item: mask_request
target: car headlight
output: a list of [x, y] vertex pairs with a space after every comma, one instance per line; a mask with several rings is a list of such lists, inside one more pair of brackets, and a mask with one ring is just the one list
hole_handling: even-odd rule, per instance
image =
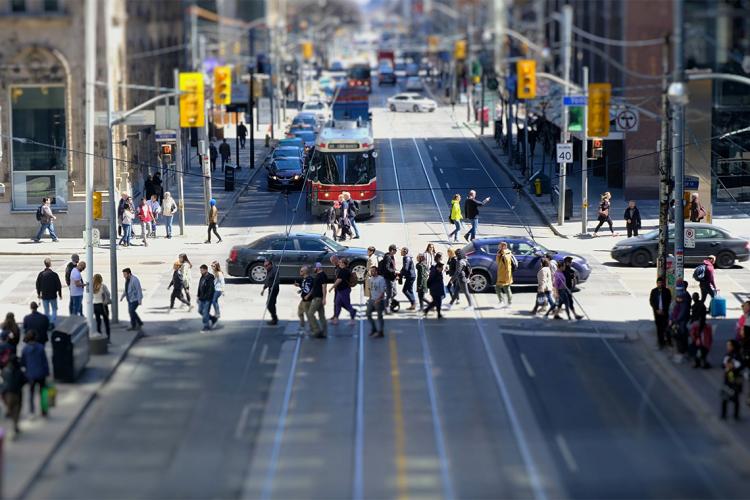
[[613, 251], [620, 250], [625, 250], [633, 248], [633, 245], [620, 245], [613, 248]]
[[294, 175], [294, 180], [298, 180], [300, 179], [300, 175]]
[[277, 176], [273, 175], [272, 175], [269, 177], [273, 180], [276, 180], [277, 178]]

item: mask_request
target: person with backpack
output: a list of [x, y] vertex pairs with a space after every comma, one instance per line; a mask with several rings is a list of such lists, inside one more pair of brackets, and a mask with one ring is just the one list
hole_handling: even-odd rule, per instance
[[634, 200], [630, 200], [628, 206], [624, 213], [624, 219], [626, 223], [627, 237], [638, 236], [638, 232], [641, 226], [641, 216], [639, 211]]
[[351, 223], [347, 204], [345, 203], [345, 199], [343, 193], [338, 196], [338, 210], [337, 217], [341, 231], [339, 237], [334, 239], [341, 241], [346, 241], [347, 237], [352, 238], [351, 227]]
[[406, 310], [416, 310], [416, 299], [414, 295], [414, 286], [417, 276], [417, 272], [416, 267], [412, 258], [408, 253], [409, 252], [408, 248], [404, 247], [401, 249], [402, 265], [400, 272], [398, 274], [399, 283], [403, 283], [402, 293], [406, 296], [410, 303], [410, 307]]
[[[471, 275], [471, 267], [462, 249], [457, 249], [455, 253], [456, 255], [456, 263], [455, 272], [453, 276], [454, 289], [455, 293], [454, 297], [457, 302], [460, 293], [463, 293], [467, 300], [466, 310], [473, 310], [473, 303], [469, 294], [468, 285], [469, 279]], [[452, 299], [451, 304], [454, 303]]]
[[178, 300], [190, 308], [190, 301], [185, 299], [183, 296], [184, 285], [183, 276], [181, 271], [182, 263], [178, 260], [173, 263], [173, 271], [171, 280], [166, 289], [172, 289], [170, 297], [170, 303], [168, 311], [171, 312], [174, 307], [175, 300]]
[[50, 326], [53, 328], [57, 321], [58, 299], [62, 301], [62, 291], [61, 282], [57, 273], [50, 268], [52, 263], [50, 258], [44, 258], [44, 270], [39, 273], [36, 280], [36, 286], [37, 298], [41, 300], [44, 309], [44, 313], [50, 321]]
[[208, 271], [208, 265], [202, 264], [199, 269], [201, 277], [200, 278], [197, 293], [198, 311], [202, 318], [203, 329], [200, 331], [203, 333], [209, 331], [213, 325], [217, 322], [218, 318], [210, 314], [211, 305], [213, 301], [215, 289], [214, 284], [215, 279], [213, 274]]
[[468, 194], [468, 197], [465, 203], [465, 215], [471, 222], [471, 228], [464, 236], [464, 238], [467, 242], [475, 239], [478, 228], [479, 208], [490, 202], [491, 198], [487, 197], [482, 201], [476, 200], [476, 191], [470, 190]]
[[50, 322], [47, 316], [38, 312], [38, 305], [34, 300], [30, 304], [30, 314], [26, 315], [23, 320], [23, 325], [24, 333], [34, 330], [37, 334], [37, 341], [44, 346], [48, 341], [48, 333], [50, 326]]
[[601, 195], [601, 201], [599, 206], [598, 215], [598, 224], [594, 230], [593, 237], [598, 236], [598, 232], [599, 230], [605, 222], [607, 223], [611, 232], [612, 236], [615, 236], [615, 233], [613, 229], [613, 223], [610, 214], [611, 203], [610, 202], [611, 198], [611, 194], [608, 192], [606, 192]]
[[221, 243], [222, 239], [217, 230], [217, 225], [219, 221], [219, 213], [216, 200], [212, 198], [209, 202], [208, 220], [207, 233], [207, 240], [203, 243], [210, 244], [211, 242], [211, 231], [218, 239], [217, 243]]
[[216, 163], [218, 156], [218, 151], [214, 143], [212, 141], [209, 146], [209, 156], [211, 168], [212, 173], [216, 168]]
[[49, 197], [43, 197], [41, 205], [37, 208], [36, 215], [36, 220], [40, 223], [40, 227], [33, 241], [39, 243], [45, 231], [48, 231], [53, 242], [58, 242], [58, 238], [55, 232], [53, 221], [57, 219], [53, 213], [50, 205], [51, 201]]
[[461, 205], [460, 207], [461, 198], [460, 194], [454, 194], [454, 195], [451, 201], [451, 206], [449, 220], [454, 226], [454, 230], [448, 235], [449, 241], [452, 237], [453, 242], [458, 242], [458, 235], [462, 229], [462, 224], [463, 216], [461, 212]]
[[342, 194], [344, 197], [344, 212], [347, 213], [349, 222], [351, 228], [354, 232], [352, 239], [359, 239], [360, 235], [356, 221], [356, 217], [360, 210], [359, 203], [355, 200], [351, 198], [351, 194], [345, 190]]
[[355, 323], [356, 311], [351, 304], [351, 288], [357, 284], [357, 277], [348, 267], [349, 261], [345, 258], [341, 258], [336, 261], [335, 278], [334, 283], [330, 286], [329, 291], [334, 291], [334, 314], [331, 322], [335, 325], [338, 324], [339, 316], [342, 309], [347, 310], [351, 317], [349, 324], [352, 325]]
[[[325, 312], [326, 298], [326, 291], [327, 278], [320, 262], [315, 262], [313, 281], [310, 292], [305, 298], [310, 301], [307, 318], [311, 328], [311, 333], [314, 338], [327, 338], [327, 325]], [[318, 318], [314, 317], [317, 313]]]
[[339, 201], [335, 201], [333, 205], [326, 210], [323, 218], [326, 222], [325, 230], [322, 235], [327, 236], [327, 232], [330, 228], [332, 235], [332, 237], [335, 241], [337, 239], [338, 229], [338, 221], [337, 214], [339, 209], [338, 202]]
[[555, 302], [552, 296], [553, 284], [553, 277], [550, 266], [550, 261], [545, 256], [541, 260], [541, 266], [537, 274], [537, 293], [534, 307], [531, 312], [533, 316], [536, 314], [539, 308], [543, 308], [545, 303], [545, 297], [549, 305], [549, 310], [555, 308]]
[[553, 276], [553, 287], [557, 292], [557, 302], [555, 306], [550, 308], [545, 315], [545, 318], [552, 314], [555, 320], [560, 320], [564, 319], [560, 315], [564, 305], [568, 320], [571, 320], [570, 301], [568, 295], [570, 293], [567, 287], [564, 271], [566, 264], [563, 260], [559, 265], [557, 270]]
[[705, 209], [699, 200], [699, 194], [694, 192], [691, 196], [691, 199], [688, 206], [689, 214], [689, 218], [691, 222], [701, 222], [705, 218], [707, 214]]
[[69, 307], [71, 315], [76, 315], [83, 316], [83, 297], [87, 285], [84, 281], [83, 274], [86, 268], [86, 263], [83, 261], [79, 261], [75, 267], [71, 270], [69, 279], [70, 279], [69, 293], [70, 295], [70, 303]]
[[47, 416], [47, 409], [44, 402], [44, 397], [42, 393], [46, 386], [46, 379], [50, 373], [47, 357], [43, 346], [37, 342], [37, 336], [34, 331], [30, 331], [25, 334], [24, 340], [25, 344], [21, 356], [21, 366], [24, 370], [26, 378], [29, 383], [30, 397], [29, 401], [31, 414], [35, 414], [34, 399], [35, 388], [38, 387], [40, 395], [40, 404], [43, 416]]
[[242, 121], [240, 123], [237, 128], [237, 134], [239, 138], [240, 143], [240, 147], [241, 149], [245, 149], [245, 147], [246, 137], [248, 133], [248, 129], [247, 128]]
[[150, 238], [157, 238], [157, 225], [158, 219], [161, 213], [161, 207], [158, 200], [158, 194], [153, 194], [148, 202], [152, 214], [151, 227], [151, 231]]
[[394, 243], [388, 246], [388, 252], [385, 253], [379, 264], [378, 271], [378, 275], [384, 279], [386, 283], [385, 308], [385, 313], [386, 315], [390, 314], [390, 306], [395, 299], [396, 291], [394, 282], [397, 276], [395, 265], [395, 255], [397, 251], [397, 247]]
[[419, 302], [419, 310], [423, 311], [426, 303], [425, 294], [428, 290], [428, 281], [430, 270], [426, 264], [426, 262], [424, 254], [418, 254], [416, 268], [417, 275], [416, 279], [417, 289], [417, 295]]
[[178, 260], [180, 263], [180, 273], [182, 280], [182, 286], [185, 297], [186, 298], [189, 312], [193, 310], [193, 308], [190, 293], [192, 264], [185, 252], [178, 255]]
[[122, 223], [123, 215], [125, 208], [130, 208], [131, 212], [134, 211], [132, 205], [132, 201], [130, 197], [127, 192], [122, 192], [121, 197], [118, 203], [117, 215], [118, 225], [118, 235], [122, 236], [124, 229]]
[[713, 299], [716, 296], [717, 290], [715, 279], [715, 270], [714, 266], [715, 262], [715, 256], [709, 255], [703, 262], [694, 269], [693, 278], [698, 281], [701, 294], [700, 301], [705, 303], [706, 297], [709, 296]]
[[137, 215], [140, 222], [141, 236], [144, 246], [148, 246], [147, 238], [149, 237], [153, 218], [153, 214], [150, 206], [146, 199], [142, 198], [138, 208]]
[[225, 165], [230, 161], [231, 152], [230, 145], [227, 143], [225, 138], [224, 138], [218, 149], [218, 151], [221, 157], [222, 163], [222, 173], [225, 169]]
[[162, 206], [162, 215], [164, 219], [165, 224], [166, 238], [171, 240], [172, 236], [172, 232], [173, 218], [178, 209], [178, 207], [175, 201], [172, 197], [170, 191], [165, 191]]
[[7, 418], [11, 419], [13, 423], [13, 434], [12, 439], [16, 440], [20, 432], [19, 421], [23, 403], [23, 387], [27, 381], [22, 369], [18, 357], [12, 354], [3, 365], [0, 374], [2, 378], [2, 393], [3, 401], [6, 407], [6, 412]]
[[[496, 293], [499, 303], [499, 307], [510, 307], [512, 303], [512, 295], [511, 286], [513, 283], [513, 272], [518, 268], [518, 262], [509, 249], [506, 242], [500, 242], [496, 255], [497, 273], [495, 288]], [[503, 303], [507, 300], [507, 304]]]
[[79, 255], [75, 253], [71, 255], [71, 259], [66, 266], [65, 273], [65, 278], [66, 286], [70, 287], [70, 276], [72, 271], [78, 264], [80, 260]]
[[575, 302], [573, 298], [573, 292], [577, 290], [576, 286], [577, 284], [577, 274], [573, 266], [573, 257], [567, 255], [563, 260], [565, 267], [563, 271], [566, 281], [566, 286], [569, 292], [567, 296], [568, 300], [568, 305], [576, 320], [581, 320], [585, 317], [576, 312], [575, 306]]

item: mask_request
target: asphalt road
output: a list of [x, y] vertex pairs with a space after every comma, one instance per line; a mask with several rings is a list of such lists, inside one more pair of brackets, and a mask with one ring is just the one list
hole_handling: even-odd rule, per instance
[[[533, 293], [517, 290], [512, 311], [494, 309], [495, 295], [478, 296], [476, 309], [453, 308], [442, 322], [403, 312], [386, 320], [386, 339], [368, 339], [369, 325], [360, 318], [352, 325], [343, 320], [325, 341], [296, 337], [295, 297], [291, 287], [283, 287], [279, 302], [282, 320], [280, 327], [265, 327], [259, 288], [235, 279], [228, 287], [222, 329], [199, 335], [195, 315], [176, 322], [165, 319], [163, 329], [140, 341], [39, 478], [29, 498], [361, 498], [411, 497], [482, 498], [723, 498], [747, 496], [749, 464], [745, 452], [696, 411], [643, 355], [644, 344], [624, 337], [635, 327], [618, 307], [625, 269], [606, 270], [597, 262], [598, 271], [578, 296], [591, 320], [573, 324], [535, 319], [522, 311], [531, 308]], [[481, 214], [480, 234], [532, 234], [549, 242], [552, 235], [524, 200], [516, 204], [509, 181], [481, 147], [443, 108], [431, 114], [395, 114], [375, 108], [374, 120], [378, 149], [379, 200], [375, 218], [361, 225], [362, 245], [398, 243], [420, 251], [430, 241], [445, 249], [449, 197], [472, 188], [494, 199]], [[323, 230], [317, 221], [307, 220], [298, 196], [266, 192], [261, 174], [224, 223], [235, 231], [237, 241], [247, 241], [290, 224], [294, 230]], [[375, 105], [393, 90], [374, 92]], [[608, 292], [615, 301], [600, 302]]]

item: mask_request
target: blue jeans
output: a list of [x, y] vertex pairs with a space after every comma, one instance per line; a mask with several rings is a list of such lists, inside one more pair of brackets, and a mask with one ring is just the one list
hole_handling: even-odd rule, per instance
[[403, 287], [402, 291], [409, 301], [412, 307], [415, 305], [414, 285], [417, 277], [408, 277], [405, 278]]
[[214, 319], [214, 316], [210, 315], [210, 308], [213, 301], [205, 300], [198, 300], [198, 313], [202, 315], [203, 327], [206, 329], [210, 329], [211, 324], [211, 320]]
[[456, 229], [449, 234], [449, 238], [453, 237], [456, 240], [462, 228], [461, 221], [459, 220], [453, 220], [454, 228]]
[[355, 237], [359, 238], [360, 236], [356, 222], [354, 217], [350, 217], [349, 220], [352, 229], [353, 229], [355, 236]]
[[214, 309], [215, 316], [218, 318], [221, 314], [220, 313], [219, 298], [223, 295], [223, 291], [217, 290], [214, 291], [213, 299], [211, 303], [213, 305]]
[[[372, 332], [378, 332], [382, 333], [384, 330], [384, 321], [383, 314], [385, 307], [385, 303], [384, 298], [378, 302], [374, 302], [372, 299], [368, 300], [366, 308], [366, 316], [370, 323]], [[377, 313], [377, 324], [373, 317], [373, 312]]]
[[140, 304], [136, 301], [130, 302], [129, 300], [128, 305], [128, 312], [130, 317], [131, 327], [134, 329], [138, 327], [143, 325], [143, 323], [136, 311]]
[[470, 240], [472, 240], [476, 238], [477, 229], [478, 225], [478, 216], [477, 218], [471, 219], [471, 229], [467, 232], [465, 236]]
[[70, 296], [69, 308], [69, 312], [70, 316], [75, 315], [83, 316], [82, 310], [83, 296], [81, 295], [79, 296]]
[[120, 241], [120, 245], [121, 244], [129, 245], [132, 233], [132, 225], [128, 224], [124, 224], [122, 225], [123, 229], [123, 235]]
[[45, 223], [40, 223], [40, 227], [35, 239], [37, 241], [41, 239], [45, 231], [48, 230], [51, 238], [55, 242], [58, 238], [55, 232], [53, 223], [51, 222], [47, 224]]
[[51, 324], [56, 324], [57, 320], [57, 307], [58, 309], [57, 298], [53, 299], [42, 299], [42, 303], [45, 315], [49, 318]]
[[173, 236], [172, 235], [172, 229], [173, 215], [168, 215], [170, 216], [164, 216], [164, 222], [166, 230], [166, 235], [169, 237]]

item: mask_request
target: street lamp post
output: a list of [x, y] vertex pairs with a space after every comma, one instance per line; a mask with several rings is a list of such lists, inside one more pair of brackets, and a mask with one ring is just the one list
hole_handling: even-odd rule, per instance
[[93, 330], [94, 321], [93, 314], [93, 195], [94, 160], [95, 100], [96, 62], [97, 51], [96, 32], [97, 0], [86, 0], [85, 5], [85, 140], [85, 184], [86, 190], [85, 209], [86, 277], [84, 281], [88, 284], [86, 288], [85, 313], [89, 331]]
[[675, 283], [684, 278], [684, 108], [687, 103], [688, 98], [686, 85], [684, 81], [684, 63], [683, 18], [684, 0], [675, 0], [673, 7], [673, 50], [673, 80], [668, 89], [668, 97], [673, 107], [673, 142], [672, 163], [674, 175], [676, 208], [675, 213], [675, 231], [674, 254]]
[[[564, 95], [568, 96], [570, 92], [569, 82], [570, 78], [572, 51], [572, 20], [573, 13], [571, 5], [564, 5], [563, 10], [562, 37], [563, 41], [563, 78], [565, 83], [564, 88]], [[558, 225], [562, 226], [564, 222], [565, 196], [566, 186], [566, 175], [567, 163], [561, 163], [559, 174], [559, 190]], [[568, 111], [566, 106], [563, 106], [562, 115], [562, 119], [561, 142], [566, 143], [569, 141], [568, 125]]]

